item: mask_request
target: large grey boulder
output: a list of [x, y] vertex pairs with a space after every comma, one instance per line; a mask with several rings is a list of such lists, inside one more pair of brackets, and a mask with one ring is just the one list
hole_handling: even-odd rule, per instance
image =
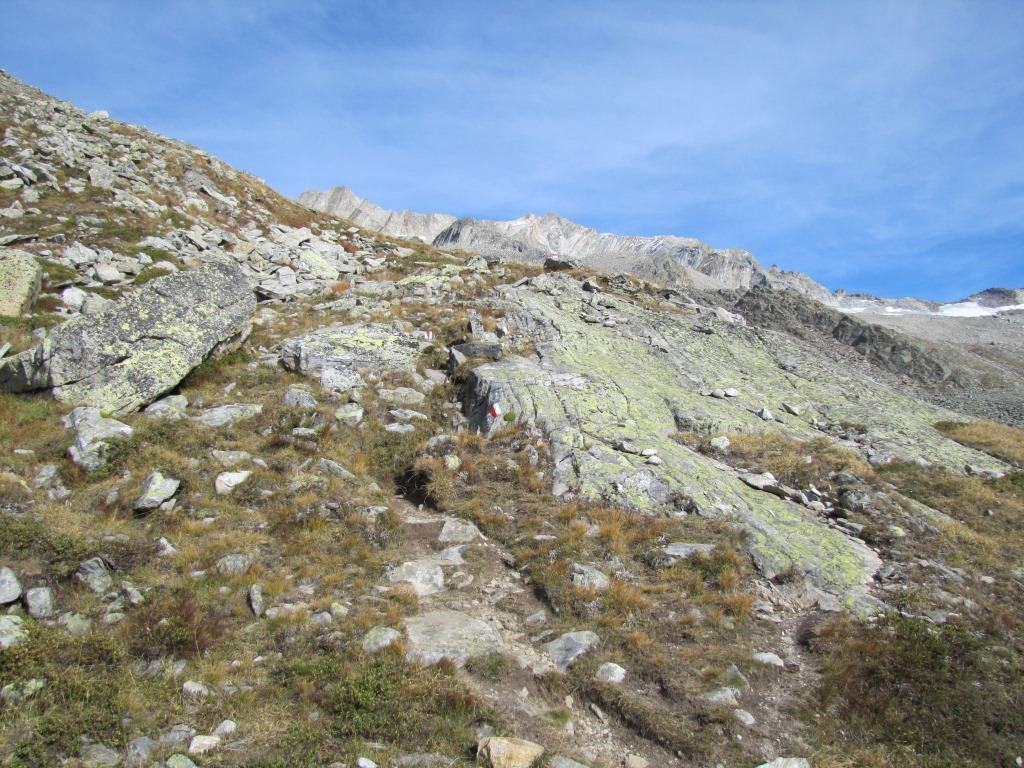
[[31, 254], [17, 249], [0, 248], [0, 316], [19, 316], [28, 310], [38, 296], [40, 290], [42, 273], [41, 267]]
[[14, 392], [50, 389], [54, 397], [62, 402], [94, 406], [108, 413], [124, 414], [144, 406], [176, 386], [202, 360], [238, 345], [249, 334], [255, 299], [245, 275], [234, 263], [211, 262], [198, 267], [154, 280], [102, 311], [88, 317], [76, 317], [53, 330], [37, 347], [13, 357], [0, 366], [0, 390]]

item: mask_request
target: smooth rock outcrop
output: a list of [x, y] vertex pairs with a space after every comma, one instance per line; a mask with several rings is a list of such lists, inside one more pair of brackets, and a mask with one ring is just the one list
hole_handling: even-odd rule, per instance
[[60, 402], [98, 407], [105, 412], [119, 414], [131, 412], [157, 399], [178, 384], [201, 361], [239, 344], [249, 333], [256, 300], [244, 274], [236, 265], [217, 261], [151, 281], [96, 315], [76, 317], [51, 331], [47, 338], [34, 348], [11, 358], [0, 365], [0, 391], [21, 392], [49, 389]]

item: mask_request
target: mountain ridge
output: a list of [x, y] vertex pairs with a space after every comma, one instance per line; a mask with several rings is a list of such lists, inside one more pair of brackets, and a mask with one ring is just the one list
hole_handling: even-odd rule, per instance
[[386, 234], [429, 241], [437, 247], [451, 247], [480, 252], [484, 256], [507, 257], [540, 264], [554, 253], [563, 258], [581, 261], [585, 266], [606, 271], [621, 271], [649, 278], [659, 278], [689, 287], [712, 288], [749, 288], [759, 285], [797, 290], [825, 303], [835, 303], [832, 292], [802, 273], [783, 270], [773, 266], [766, 269], [746, 250], [736, 248], [722, 249], [714, 248], [698, 239], [672, 235], [640, 236], [603, 233], [553, 213], [542, 215], [530, 214], [508, 221], [483, 220], [467, 217], [452, 219], [437, 229], [445, 220], [446, 214], [415, 214], [405, 211], [394, 213], [364, 200], [342, 185], [326, 192], [308, 190], [297, 198], [301, 204], [367, 225], [372, 224]]

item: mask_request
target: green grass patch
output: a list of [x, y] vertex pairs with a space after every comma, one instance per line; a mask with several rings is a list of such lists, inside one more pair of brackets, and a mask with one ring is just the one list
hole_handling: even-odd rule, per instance
[[496, 722], [495, 715], [462, 686], [451, 664], [444, 663], [431, 667], [406, 664], [401, 649], [389, 648], [373, 658], [350, 658], [329, 653], [293, 659], [275, 672], [276, 682], [293, 687], [296, 698], [321, 714], [316, 724], [298, 723], [281, 739], [277, 748], [254, 765], [264, 766], [318, 766], [337, 759], [339, 755], [357, 755], [367, 741], [380, 742], [397, 751], [440, 753], [454, 758], [468, 755], [473, 744], [476, 725], [484, 721]]
[[925, 768], [1012, 765], [1024, 737], [1024, 694], [1018, 670], [1002, 661], [970, 627], [957, 625], [934, 626], [920, 619], [891, 615], [877, 624], [851, 624], [847, 619], [834, 622], [822, 636], [822, 650], [826, 655], [823, 684], [819, 696], [822, 735], [829, 742], [858, 748], [883, 746], [906, 757], [905, 765]]

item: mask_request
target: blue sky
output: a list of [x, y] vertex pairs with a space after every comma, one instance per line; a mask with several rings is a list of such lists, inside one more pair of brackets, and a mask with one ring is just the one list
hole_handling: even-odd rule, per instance
[[825, 0], [685, 2], [370, 0], [145, 0], [4, 0], [0, 68], [56, 96], [186, 141], [262, 177], [285, 195], [342, 185], [385, 207], [499, 219], [554, 212], [601, 231], [640, 235], [673, 234], [699, 238], [716, 247], [744, 247], [763, 263], [806, 272], [831, 289], [952, 301], [991, 286], [1024, 287], [1024, 3], [1019, 0], [840, 2]]

